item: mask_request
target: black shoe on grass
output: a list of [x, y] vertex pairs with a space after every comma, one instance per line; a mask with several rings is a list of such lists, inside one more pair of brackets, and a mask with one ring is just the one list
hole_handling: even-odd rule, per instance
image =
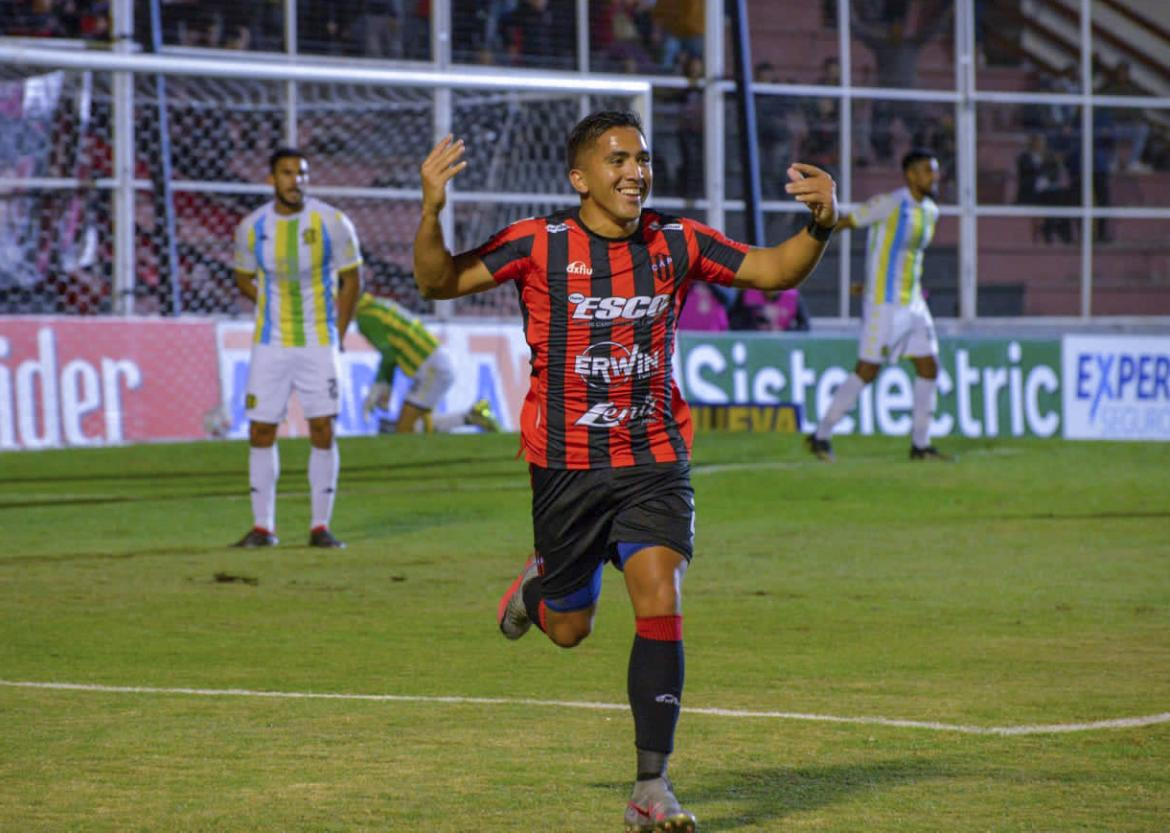
[[325, 527], [320, 527], [311, 531], [308, 545], [312, 547], [344, 549], [347, 545], [332, 535], [332, 533]]
[[279, 539], [271, 532], [259, 527], [255, 527], [232, 546], [242, 548], [250, 548], [273, 547], [279, 543]]
[[810, 453], [811, 453], [823, 462], [834, 462], [835, 457], [830, 440], [820, 440], [814, 433], [805, 436], [805, 444]]
[[921, 448], [912, 445], [910, 450], [909, 457], [910, 460], [923, 460], [945, 462], [949, 462], [953, 460], [952, 456], [941, 452], [931, 445]]

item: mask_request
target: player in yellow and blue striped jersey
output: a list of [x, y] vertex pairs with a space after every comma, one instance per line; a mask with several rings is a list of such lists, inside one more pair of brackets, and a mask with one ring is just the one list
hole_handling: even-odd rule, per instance
[[834, 458], [830, 439], [834, 426], [855, 406], [862, 389], [876, 377], [882, 364], [909, 357], [915, 368], [910, 459], [946, 459], [929, 441], [929, 428], [935, 407], [938, 343], [932, 318], [923, 296], [921, 284], [924, 253], [933, 236], [940, 212], [935, 200], [939, 178], [939, 164], [933, 150], [913, 149], [901, 160], [905, 185], [897, 190], [874, 197], [840, 219], [836, 228], [868, 228], [865, 281], [859, 356], [855, 369], [838, 387], [815, 432], [805, 439], [810, 452], [827, 462]]
[[249, 476], [254, 525], [236, 546], [275, 546], [275, 498], [279, 467], [276, 439], [278, 425], [285, 418], [290, 394], [295, 390], [309, 424], [311, 449], [308, 467], [312, 514], [309, 545], [332, 548], [345, 546], [329, 531], [340, 457], [334, 437], [334, 420], [339, 410], [339, 350], [361, 289], [360, 269], [362, 261], [358, 237], [351, 221], [342, 211], [306, 195], [310, 166], [304, 154], [295, 148], [279, 148], [269, 157], [269, 180], [275, 197], [245, 217], [235, 232], [235, 276], [240, 291], [255, 304], [255, 327], [246, 391], [246, 414], [250, 422]]

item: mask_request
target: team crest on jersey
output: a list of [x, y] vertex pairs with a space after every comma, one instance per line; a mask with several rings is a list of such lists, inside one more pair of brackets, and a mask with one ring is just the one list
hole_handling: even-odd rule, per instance
[[655, 255], [652, 259], [650, 264], [652, 272], [654, 273], [656, 278], [668, 276], [671, 272], [671, 268], [673, 264], [673, 259], [669, 256]]
[[253, 393], [248, 393], [245, 397], [245, 410], [251, 410], [255, 408], [257, 403], [257, 397]]
[[318, 235], [316, 229], [312, 228], [307, 228], [302, 235], [302, 241], [307, 245], [314, 245], [318, 239]]
[[589, 387], [596, 390], [610, 390], [624, 385], [632, 380], [648, 380], [661, 365], [661, 354], [657, 352], [645, 353], [636, 343], [632, 349], [616, 342], [607, 341], [592, 345], [574, 360], [574, 370]]

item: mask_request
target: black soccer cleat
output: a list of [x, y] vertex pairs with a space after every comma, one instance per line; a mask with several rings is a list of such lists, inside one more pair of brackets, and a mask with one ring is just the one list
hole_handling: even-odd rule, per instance
[[909, 460], [926, 460], [944, 462], [954, 461], [952, 456], [941, 452], [931, 445], [920, 448], [912, 445], [909, 454]]
[[805, 437], [805, 443], [807, 450], [823, 462], [834, 462], [835, 458], [830, 441], [817, 438], [816, 434], [812, 433]]
[[279, 539], [271, 532], [259, 527], [254, 527], [244, 536], [231, 546], [241, 548], [250, 548], [273, 547], [279, 543]]
[[345, 549], [346, 544], [338, 539], [325, 527], [320, 527], [311, 531], [308, 544], [310, 547]]

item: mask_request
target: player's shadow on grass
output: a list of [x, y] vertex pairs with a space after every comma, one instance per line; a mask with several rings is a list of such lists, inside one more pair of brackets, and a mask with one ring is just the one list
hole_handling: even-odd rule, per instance
[[[883, 791], [904, 784], [952, 775], [954, 771], [941, 761], [901, 758], [862, 763], [799, 768], [767, 767], [723, 771], [712, 776], [679, 782], [677, 791], [683, 806], [697, 812], [703, 833], [735, 830], [830, 806], [855, 793]], [[717, 816], [701, 814], [702, 804], [732, 804], [733, 808]]]

